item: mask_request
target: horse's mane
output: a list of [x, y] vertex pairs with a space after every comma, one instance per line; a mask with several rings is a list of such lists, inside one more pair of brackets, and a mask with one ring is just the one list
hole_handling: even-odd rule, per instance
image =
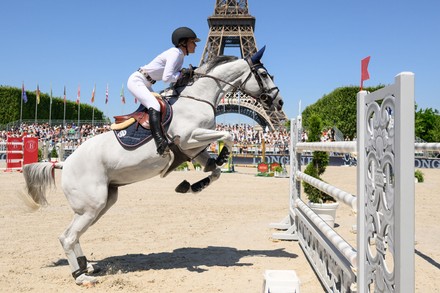
[[230, 56], [224, 55], [226, 56], [217, 56], [212, 59], [208, 62], [201, 66], [198, 70], [201, 73], [208, 73], [214, 68], [219, 65], [224, 64], [229, 62], [234, 61], [238, 59], [236, 56]]

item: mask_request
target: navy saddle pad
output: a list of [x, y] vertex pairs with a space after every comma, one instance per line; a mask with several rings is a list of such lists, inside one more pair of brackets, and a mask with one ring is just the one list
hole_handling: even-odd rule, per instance
[[[116, 137], [120, 143], [123, 147], [129, 149], [133, 149], [138, 147], [149, 141], [152, 137], [152, 133], [150, 129], [147, 129], [142, 126], [136, 121], [125, 129], [119, 130], [113, 130]], [[161, 121], [166, 133], [168, 129], [172, 118], [172, 109], [170, 104], [166, 101], [165, 103], [166, 107], [166, 111], [164, 119]], [[142, 105], [134, 112], [146, 111], [146, 108]]]

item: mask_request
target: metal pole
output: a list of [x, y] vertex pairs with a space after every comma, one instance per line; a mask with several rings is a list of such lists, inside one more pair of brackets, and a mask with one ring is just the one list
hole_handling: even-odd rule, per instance
[[49, 117], [49, 126], [51, 126], [51, 117], [52, 101], [52, 86], [51, 84], [50, 97], [50, 102]]
[[20, 99], [21, 99], [21, 103], [20, 114], [20, 126], [22, 123], [22, 114], [23, 100], [23, 92], [22, 95]]

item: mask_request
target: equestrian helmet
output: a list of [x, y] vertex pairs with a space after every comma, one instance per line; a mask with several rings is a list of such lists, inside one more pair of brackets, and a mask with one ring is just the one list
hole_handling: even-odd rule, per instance
[[177, 47], [178, 47], [181, 41], [185, 39], [191, 39], [189, 38], [195, 39], [195, 42], [199, 42], [200, 40], [194, 32], [193, 30], [187, 27], [178, 27], [172, 34], [172, 43]]

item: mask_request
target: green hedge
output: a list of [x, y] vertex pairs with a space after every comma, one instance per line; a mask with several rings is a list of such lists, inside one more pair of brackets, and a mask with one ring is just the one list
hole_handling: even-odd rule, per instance
[[[21, 96], [21, 88], [17, 88], [5, 86], [0, 86], [0, 99], [1, 103], [0, 112], [0, 125], [9, 123], [10, 122], [20, 120]], [[28, 99], [27, 104], [23, 102], [22, 117], [23, 120], [30, 119], [35, 119], [36, 91], [26, 91], [27, 99]], [[40, 102], [38, 105], [37, 118], [43, 120], [49, 120], [50, 96], [45, 93], [40, 93]], [[52, 97], [52, 103], [51, 120], [63, 120], [64, 112], [64, 102], [63, 98], [57, 97]], [[66, 101], [66, 120], [76, 120], [78, 117], [78, 107], [76, 103], [71, 101]], [[93, 110], [93, 106], [86, 104], [80, 104], [80, 114], [82, 120], [92, 120]], [[94, 120], [104, 120], [104, 113], [95, 107], [94, 114]]]

